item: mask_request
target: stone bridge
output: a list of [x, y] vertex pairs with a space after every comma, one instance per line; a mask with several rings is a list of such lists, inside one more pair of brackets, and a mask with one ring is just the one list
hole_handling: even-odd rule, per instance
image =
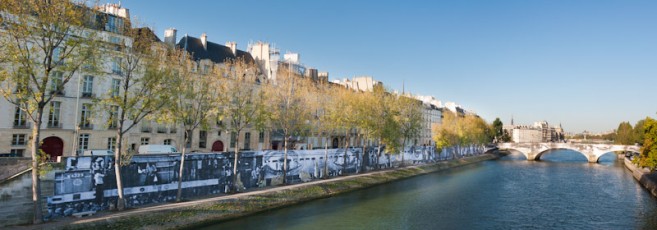
[[632, 145], [621, 145], [599, 144], [588, 144], [566, 143], [500, 143], [496, 146], [501, 150], [513, 150], [521, 152], [529, 161], [540, 160], [540, 157], [546, 152], [550, 150], [563, 149], [573, 150], [582, 154], [587, 158], [589, 163], [597, 163], [600, 157], [606, 153], [617, 151], [640, 152], [640, 146]]

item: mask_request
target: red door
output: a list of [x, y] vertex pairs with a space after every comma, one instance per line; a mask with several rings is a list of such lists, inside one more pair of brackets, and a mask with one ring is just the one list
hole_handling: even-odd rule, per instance
[[212, 147], [211, 151], [216, 152], [223, 152], [224, 150], [223, 142], [221, 141], [215, 141], [212, 146]]
[[50, 161], [56, 161], [58, 156], [62, 156], [63, 154], [63, 147], [64, 147], [62, 139], [52, 136], [44, 139], [43, 139], [42, 143], [41, 148], [44, 152], [50, 156]]

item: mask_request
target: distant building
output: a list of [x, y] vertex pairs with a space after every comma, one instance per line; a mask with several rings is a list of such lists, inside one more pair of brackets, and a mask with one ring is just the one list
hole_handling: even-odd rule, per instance
[[504, 128], [511, 136], [512, 142], [517, 143], [528, 143], [551, 142], [563, 142], [565, 137], [563, 129], [561, 125], [553, 127], [550, 127], [546, 121], [535, 122], [532, 126], [520, 125], [514, 125], [512, 120], [510, 125], [505, 125]]
[[341, 85], [347, 88], [365, 92], [372, 92], [375, 86], [381, 84], [382, 84], [382, 82], [374, 80], [373, 77], [369, 76], [357, 76], [359, 77], [354, 77], [351, 79], [336, 80], [332, 81], [333, 83]]

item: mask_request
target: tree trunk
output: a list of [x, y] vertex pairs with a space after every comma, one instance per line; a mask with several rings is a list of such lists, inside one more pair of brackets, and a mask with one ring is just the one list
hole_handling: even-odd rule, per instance
[[[366, 135], [364, 139], [365, 141], [362, 145], [361, 162], [360, 160], [361, 166], [361, 170], [362, 172], [366, 172], [366, 166], [364, 162], [365, 162], [366, 150], [366, 145], [367, 147], [366, 141], [367, 143], [368, 136]], [[368, 163], [370, 162], [369, 155], [368, 153], [367, 155]]]
[[176, 202], [180, 202], [182, 199], [182, 185], [183, 171], [185, 162], [186, 148], [186, 144], [188, 140], [191, 135], [185, 131], [186, 133], [186, 138], [184, 138], [184, 139], [180, 161], [179, 171], [178, 178], [178, 184], [177, 191]]
[[125, 201], [124, 197], [123, 186], [121, 176], [121, 154], [123, 142], [122, 139], [123, 135], [122, 132], [123, 126], [123, 122], [119, 122], [117, 137], [117, 147], [115, 151], [114, 158], [115, 158], [114, 162], [115, 178], [116, 180], [118, 197], [116, 206], [117, 210], [121, 211], [125, 209]]
[[325, 157], [324, 173], [323, 177], [324, 179], [328, 179], [328, 141], [329, 140], [325, 141], [325, 154], [324, 159]]
[[349, 129], [348, 129], [345, 134], [345, 150], [343, 156], [343, 164], [342, 168], [343, 168], [341, 176], [346, 174], [347, 158], [347, 153], [349, 146]]
[[284, 154], [283, 171], [283, 184], [287, 184], [287, 155], [288, 143], [287, 132], [284, 137]]
[[402, 146], [401, 151], [401, 163], [400, 167], [403, 167], [404, 165], [404, 160], [405, 150], [405, 146], [406, 138], [403, 138]]
[[377, 148], [377, 158], [376, 167], [377, 169], [381, 169], [380, 161], [381, 151], [381, 138], [378, 139]]
[[39, 224], [43, 222], [42, 212], [41, 205], [41, 190], [39, 172], [40, 154], [40, 126], [42, 122], [41, 119], [43, 112], [43, 108], [38, 108], [37, 115], [38, 116], [33, 128], [32, 129], [32, 138], [31, 142], [32, 160], [32, 190], [33, 208], [34, 212], [33, 221], [34, 224]]
[[240, 132], [237, 132], [236, 140], [235, 142], [234, 157], [233, 172], [232, 187], [232, 191], [235, 193], [239, 192], [238, 191], [237, 181], [238, 177], [237, 167], [238, 163], [239, 151], [239, 140]]

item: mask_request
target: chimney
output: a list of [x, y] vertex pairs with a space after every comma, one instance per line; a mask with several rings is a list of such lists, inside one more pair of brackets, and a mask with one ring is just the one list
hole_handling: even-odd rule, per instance
[[206, 33], [203, 33], [200, 38], [203, 46], [206, 51], [207, 49], [207, 37]]
[[230, 48], [232, 53], [234, 54], [232, 55], [236, 55], [236, 42], [228, 41], [230, 42], [226, 42], [225, 45], [225, 46]]
[[170, 28], [166, 30], [165, 29], [164, 36], [165, 40], [165, 44], [166, 44], [172, 47], [175, 46], [176, 42], [177, 30], [174, 28]]

